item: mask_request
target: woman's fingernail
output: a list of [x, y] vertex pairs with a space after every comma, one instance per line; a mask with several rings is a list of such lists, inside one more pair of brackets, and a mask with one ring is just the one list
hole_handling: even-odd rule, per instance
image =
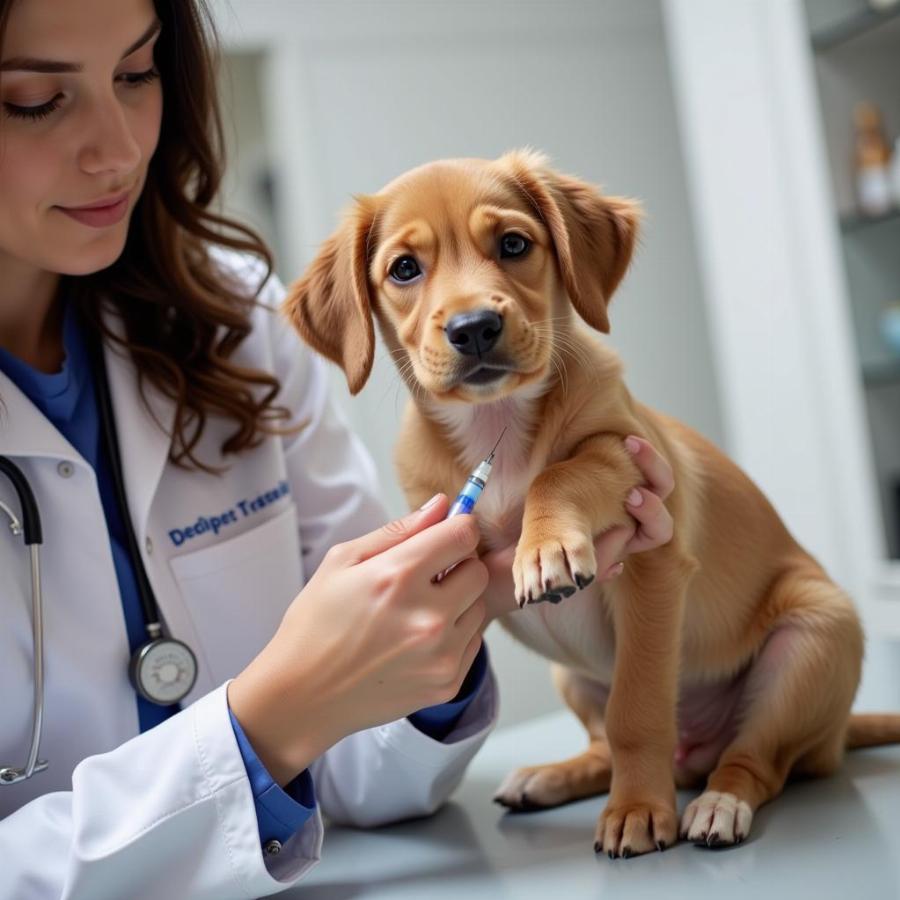
[[637, 454], [640, 449], [640, 442], [633, 436], [628, 436], [625, 441], [625, 445], [627, 450], [632, 454]]
[[633, 488], [628, 496], [627, 501], [628, 505], [633, 506], [640, 506], [643, 501], [643, 496], [637, 488]]
[[624, 569], [624, 562], [619, 562], [607, 570], [605, 577], [607, 579], [613, 578], [621, 575]]
[[420, 511], [424, 511], [436, 503], [440, 497], [440, 493], [435, 495], [419, 508]]

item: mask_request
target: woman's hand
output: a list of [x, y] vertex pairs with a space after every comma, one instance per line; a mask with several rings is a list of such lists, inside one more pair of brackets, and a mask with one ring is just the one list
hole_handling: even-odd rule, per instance
[[[290, 605], [272, 641], [228, 687], [228, 703], [264, 765], [281, 785], [288, 782], [333, 744], [352, 732], [400, 718], [422, 708], [448, 701], [457, 693], [480, 647], [486, 605], [481, 597], [488, 583], [488, 569], [474, 554], [480, 537], [475, 516], [456, 516], [446, 521], [448, 498], [439, 494], [429, 505], [371, 533], [331, 548], [306, 586]], [[432, 577], [458, 563], [438, 584]]]
[[[598, 581], [610, 581], [622, 572], [624, 558], [631, 554], [659, 547], [671, 540], [673, 533], [673, 520], [663, 502], [674, 490], [674, 476], [670, 466], [647, 440], [630, 435], [625, 442], [626, 448], [633, 456], [647, 483], [636, 489], [636, 495], [626, 503], [626, 508], [635, 521], [632, 527], [616, 526], [595, 539]], [[518, 609], [511, 570], [515, 552], [515, 544], [487, 553], [482, 558], [490, 573], [490, 583], [483, 596], [486, 606], [485, 628], [495, 618]]]

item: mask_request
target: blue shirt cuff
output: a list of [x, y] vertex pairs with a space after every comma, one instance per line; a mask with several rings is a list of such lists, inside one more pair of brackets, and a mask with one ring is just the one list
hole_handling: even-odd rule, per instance
[[283, 789], [275, 782], [254, 751], [235, 715], [229, 710], [230, 719], [249, 778], [255, 805], [260, 841], [264, 845], [274, 839], [284, 844], [313, 815], [316, 805], [314, 786], [308, 770], [304, 770]]
[[482, 642], [480, 649], [457, 695], [449, 702], [425, 708], [408, 716], [409, 721], [420, 731], [441, 742], [452, 732], [463, 713], [477, 693], [485, 679], [488, 666], [486, 645]]

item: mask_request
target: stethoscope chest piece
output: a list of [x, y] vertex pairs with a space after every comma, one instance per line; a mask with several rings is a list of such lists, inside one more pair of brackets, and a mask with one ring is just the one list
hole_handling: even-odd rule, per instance
[[156, 704], [167, 705], [177, 703], [184, 699], [193, 687], [197, 676], [197, 663], [195, 655], [186, 644], [173, 638], [160, 637], [142, 644], [132, 656], [129, 667], [129, 676], [137, 692], [146, 699]]

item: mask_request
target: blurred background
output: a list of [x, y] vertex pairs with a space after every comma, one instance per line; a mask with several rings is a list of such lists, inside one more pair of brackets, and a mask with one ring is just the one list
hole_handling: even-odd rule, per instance
[[[683, 420], [728, 452], [767, 493], [797, 538], [853, 593], [872, 638], [859, 707], [884, 705], [882, 689], [900, 679], [900, 419], [900, 2], [893, 0], [479, 0], [211, 0], [225, 52], [221, 77], [230, 154], [224, 208], [259, 229], [276, 251], [276, 270], [286, 284], [300, 275], [355, 193], [374, 193], [397, 174], [429, 160], [458, 156], [493, 157], [526, 144], [548, 153], [557, 168], [641, 201], [646, 215], [640, 247], [611, 308], [611, 343], [624, 359], [629, 387], [640, 400]], [[390, 457], [407, 391], [381, 348], [371, 381], [359, 396], [351, 399], [340, 371], [333, 369], [333, 394], [377, 460], [384, 498], [394, 515], [406, 511]], [[510, 724], [559, 707], [544, 662], [492, 625], [487, 638], [501, 685], [501, 724]]]

